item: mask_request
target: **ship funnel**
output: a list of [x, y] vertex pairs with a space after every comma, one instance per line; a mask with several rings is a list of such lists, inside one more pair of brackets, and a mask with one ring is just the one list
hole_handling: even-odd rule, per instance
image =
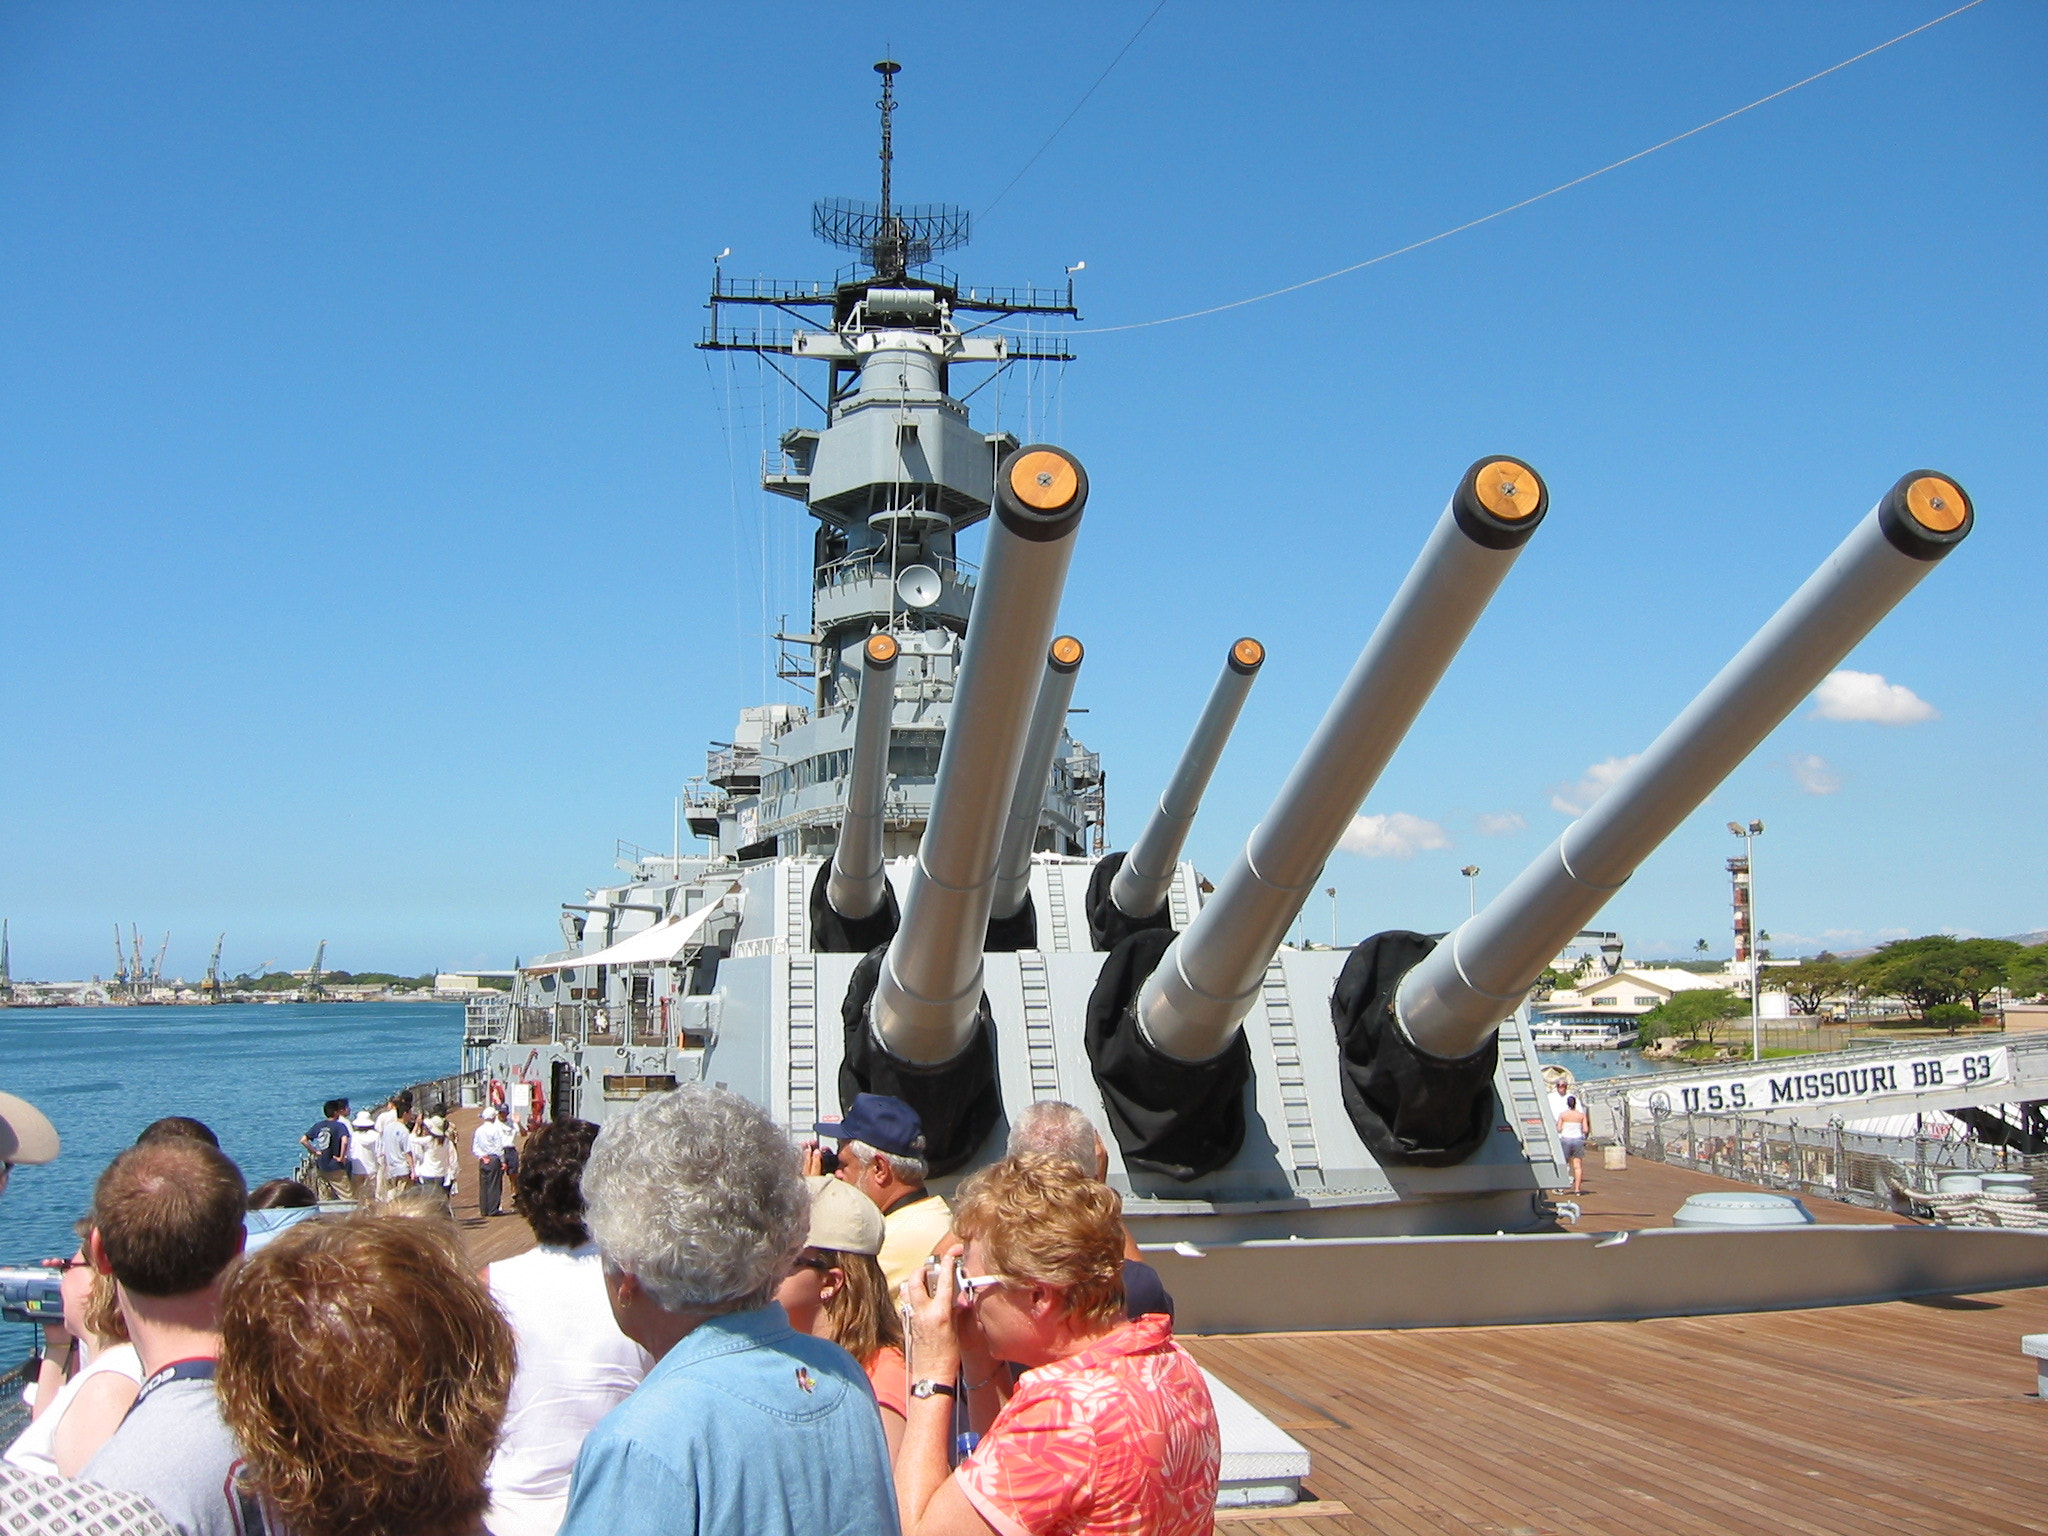
[[1107, 931], [1154, 919], [1164, 907], [1181, 853], [1205, 792], [1265, 658], [1264, 646], [1254, 638], [1236, 640], [1176, 767], [1138, 838], [1121, 858], [1109, 880], [1108, 899], [1117, 916], [1103, 912], [1099, 924], [1091, 902], [1091, 922]]
[[[1491, 455], [1466, 471], [1422, 551], [1272, 806], [1217, 889], [1184, 932], [1164, 946], [1158, 929], [1134, 934], [1106, 961], [1090, 1006], [1090, 1053], [1125, 1159], [1187, 1179], [1212, 1170], [1234, 1156], [1243, 1136], [1242, 1088], [1251, 1068], [1238, 1025], [1250, 1008], [1276, 950], [1365, 796], [1547, 509], [1547, 491], [1535, 471], [1517, 459]], [[1147, 946], [1157, 962], [1147, 969], [1131, 946]], [[1125, 990], [1141, 979], [1133, 1007]]]
[[883, 816], [889, 781], [889, 756], [899, 644], [890, 633], [872, 634], [864, 644], [861, 689], [854, 709], [853, 740], [843, 819], [826, 886], [826, 900], [837, 917], [856, 924], [872, 918], [883, 909], [888, 891], [884, 857]]
[[[1065, 724], [1085, 649], [1077, 638], [1064, 635], [1055, 639], [1048, 651], [1003, 834], [992, 911], [998, 925], [1018, 918], [1027, 904], [1032, 853], [1043, 809], [1049, 774]], [[1035, 947], [1020, 943], [1012, 947]]]
[[1400, 1032], [1417, 1051], [1440, 1062], [1465, 1058], [1485, 1047], [1546, 966], [1646, 858], [1972, 528], [1974, 517], [1969, 497], [1953, 480], [1928, 470], [1906, 475], [1613, 786], [1483, 910], [1451, 933], [1400, 978], [1394, 1011]]
[[[995, 896], [998, 859], [1076, 533], [1087, 496], [1087, 477], [1078, 462], [1061, 449], [1033, 444], [1008, 455], [997, 472], [995, 506], [929, 815], [905, 899], [901, 926], [871, 974], [853, 978], [847, 1008], [849, 1061], [855, 1075], [868, 1074], [872, 1090], [908, 1098], [920, 1109], [936, 1167], [948, 1132], [934, 1120], [956, 1117], [975, 1085], [936, 1086], [964, 1053], [986, 1051], [989, 1100], [992, 1106], [994, 1063], [982, 991], [982, 948]], [[862, 1000], [882, 1057], [856, 1036], [855, 1002]], [[906, 1069], [904, 1083], [873, 1087], [891, 1061]], [[992, 1126], [996, 1105], [975, 1138]]]

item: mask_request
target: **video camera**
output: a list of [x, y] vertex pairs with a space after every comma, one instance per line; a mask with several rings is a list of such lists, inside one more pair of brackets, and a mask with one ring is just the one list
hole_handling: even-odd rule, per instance
[[8, 1322], [37, 1323], [60, 1321], [62, 1316], [61, 1270], [42, 1267], [0, 1267], [0, 1319]]

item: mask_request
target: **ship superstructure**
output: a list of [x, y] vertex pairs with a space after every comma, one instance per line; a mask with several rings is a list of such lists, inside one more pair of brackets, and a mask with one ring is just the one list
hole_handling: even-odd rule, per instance
[[[1525, 999], [1541, 971], [1660, 843], [1972, 526], [1961, 488], [1927, 470], [1907, 475], [1594, 807], [1492, 902], [1447, 936], [1391, 931], [1346, 951], [1283, 942], [1353, 816], [1550, 506], [1545, 482], [1519, 458], [1484, 455], [1460, 476], [1413, 567], [1242, 853], [1211, 886], [1180, 856], [1203, 793], [1266, 654], [1250, 637], [1231, 645], [1181, 759], [1127, 853], [1102, 854], [1102, 771], [1065, 725], [1085, 647], [1056, 622], [1090, 494], [1085, 469], [1064, 449], [976, 427], [960, 378], [1029, 358], [1065, 360], [1065, 345], [998, 334], [997, 322], [1074, 316], [1073, 291], [969, 288], [936, 261], [969, 234], [963, 211], [891, 201], [894, 63], [882, 63], [882, 198], [816, 205], [813, 230], [856, 258], [831, 284], [715, 280], [705, 347], [750, 352], [819, 383], [820, 423], [784, 433], [763, 482], [815, 520], [810, 629], [781, 637], [809, 700], [748, 708], [687, 806], [703, 855], [621, 852], [622, 881], [563, 905], [564, 950], [527, 964], [503, 1013], [473, 1012], [468, 1065], [536, 1113], [604, 1119], [642, 1095], [701, 1080], [743, 1092], [801, 1137], [858, 1091], [891, 1092], [918, 1107], [940, 1181], [1000, 1155], [1009, 1116], [1036, 1099], [1074, 1102], [1110, 1133], [1110, 1173], [1132, 1232], [1164, 1269], [1192, 1327], [1344, 1326], [1391, 1315], [1371, 1290], [1378, 1243], [1550, 1232], [1548, 1290], [1524, 1295], [1496, 1264], [1462, 1296], [1412, 1297], [1424, 1321], [1569, 1314], [1594, 1258], [1557, 1230], [1547, 1195], [1569, 1185], [1527, 1040]], [[1708, 1272], [1640, 1245], [1673, 1307], [1692, 1308]], [[1896, 1294], [1899, 1281], [1813, 1273], [1813, 1294]], [[980, 570], [961, 559], [960, 533], [984, 528]]]

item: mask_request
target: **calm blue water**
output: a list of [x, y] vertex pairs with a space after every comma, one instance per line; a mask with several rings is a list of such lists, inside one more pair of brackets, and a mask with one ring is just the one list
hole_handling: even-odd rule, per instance
[[412, 1083], [459, 1070], [463, 1013], [456, 1003], [355, 1004], [124, 1008], [0, 1009], [0, 1088], [28, 1099], [52, 1119], [62, 1139], [62, 1155], [50, 1166], [18, 1168], [0, 1202], [0, 1263], [18, 1264], [73, 1251], [72, 1222], [86, 1210], [98, 1173], [150, 1121], [170, 1113], [194, 1116], [211, 1127], [252, 1184], [293, 1172], [301, 1152], [296, 1139], [318, 1119], [322, 1101], [343, 1096], [361, 1108]]
[[1634, 1049], [1592, 1051], [1541, 1051], [1536, 1053], [1540, 1065], [1556, 1064], [1568, 1068], [1577, 1082], [1590, 1082], [1602, 1079], [1655, 1074], [1690, 1065], [1686, 1062], [1647, 1061]]

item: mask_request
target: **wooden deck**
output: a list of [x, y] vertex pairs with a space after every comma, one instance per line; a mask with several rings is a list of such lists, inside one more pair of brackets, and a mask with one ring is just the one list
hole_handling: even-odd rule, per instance
[[[1201, 1361], [1312, 1450], [1311, 1503], [1299, 1514], [1223, 1518], [1218, 1536], [1463, 1536], [1746, 1536], [1758, 1532], [1874, 1536], [2048, 1533], [2048, 1406], [2034, 1396], [2035, 1364], [2018, 1353], [2022, 1334], [2048, 1331], [2048, 1289], [1801, 1312], [1548, 1326], [1183, 1338]], [[1579, 1231], [1663, 1227], [1687, 1194], [1746, 1185], [1639, 1160], [1619, 1174], [1590, 1168]], [[456, 1116], [464, 1157], [456, 1212], [470, 1256], [480, 1265], [532, 1246], [523, 1220], [478, 1218], [468, 1140], [476, 1112]], [[1821, 1222], [1895, 1222], [1905, 1218], [1814, 1199], [1807, 1205]]]
[[2034, 1363], [2018, 1354], [2021, 1334], [2048, 1330], [2048, 1289], [1990, 1296], [1758, 1315], [1603, 1324], [1185, 1340], [1201, 1361], [1312, 1450], [1309, 1490], [1330, 1515], [1229, 1523], [1240, 1536], [1368, 1532], [1502, 1536], [1742, 1536], [1759, 1531], [1895, 1536], [1969, 1532], [2048, 1533], [2048, 1407], [2033, 1395]]

